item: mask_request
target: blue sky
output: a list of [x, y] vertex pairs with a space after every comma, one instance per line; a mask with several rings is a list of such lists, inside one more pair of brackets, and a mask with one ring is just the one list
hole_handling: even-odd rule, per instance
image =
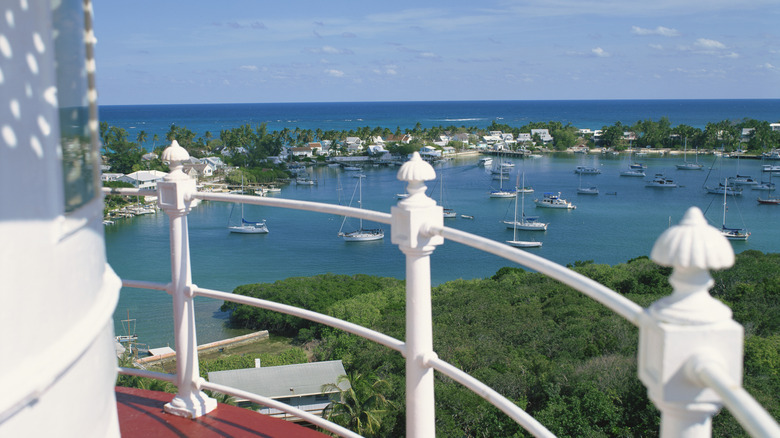
[[105, 104], [471, 100], [780, 98], [780, 2], [776, 0], [581, 0], [383, 1], [217, 1], [103, 0], [94, 2], [99, 102]]

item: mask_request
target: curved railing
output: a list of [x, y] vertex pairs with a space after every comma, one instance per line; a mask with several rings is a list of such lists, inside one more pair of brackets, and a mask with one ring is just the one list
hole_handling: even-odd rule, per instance
[[[158, 378], [174, 382], [180, 390], [166, 409], [171, 413], [196, 417], [207, 413], [216, 403], [200, 390], [209, 389], [245, 398], [262, 405], [273, 407], [302, 418], [341, 436], [355, 436], [351, 432], [292, 407], [237, 389], [206, 382], [199, 376], [192, 298], [200, 296], [244, 304], [299, 317], [346, 331], [398, 351], [406, 358], [407, 436], [416, 437], [434, 436], [433, 370], [443, 373], [490, 402], [535, 436], [553, 436], [547, 429], [515, 404], [464, 372], [438, 358], [432, 347], [432, 326], [430, 300], [430, 254], [446, 239], [498, 256], [551, 277], [598, 301], [639, 328], [639, 377], [647, 387], [651, 399], [662, 412], [661, 436], [711, 436], [711, 417], [725, 404], [748, 432], [755, 436], [780, 436], [780, 426], [741, 386], [742, 328], [732, 320], [730, 311], [708, 294], [711, 281], [708, 269], [719, 269], [733, 265], [734, 254], [728, 242], [713, 228], [706, 224], [698, 209], [690, 209], [681, 224], [666, 231], [657, 242], [650, 257], [657, 262], [674, 268], [670, 281], [674, 287], [674, 294], [644, 309], [616, 292], [580, 274], [543, 258], [482, 237], [443, 226], [442, 208], [425, 195], [424, 181], [435, 178], [432, 167], [415, 156], [399, 170], [399, 179], [408, 182], [409, 197], [399, 202], [389, 214], [362, 209], [305, 201], [195, 191], [195, 183], [181, 171], [182, 154], [174, 143], [162, 157], [172, 162], [172, 173], [158, 184], [158, 205], [170, 216], [172, 281], [166, 284], [124, 279], [123, 286], [167, 291], [173, 297], [177, 360], [177, 374], [171, 375], [122, 368], [119, 372]], [[199, 287], [191, 282], [186, 215], [200, 200], [241, 203], [349, 216], [391, 225], [392, 240], [406, 256], [407, 338], [404, 342], [366, 328], [314, 312], [264, 300]], [[149, 191], [134, 189], [104, 189], [105, 194], [148, 195]]]

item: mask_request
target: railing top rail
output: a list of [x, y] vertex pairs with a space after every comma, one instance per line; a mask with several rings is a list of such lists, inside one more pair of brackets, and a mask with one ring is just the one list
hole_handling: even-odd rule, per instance
[[202, 192], [198, 192], [192, 197], [203, 200], [242, 203], [262, 206], [266, 206], [308, 211], [329, 214], [341, 215], [364, 219], [380, 223], [391, 224], [391, 214], [371, 210], [317, 202], [288, 199], [232, 194]]

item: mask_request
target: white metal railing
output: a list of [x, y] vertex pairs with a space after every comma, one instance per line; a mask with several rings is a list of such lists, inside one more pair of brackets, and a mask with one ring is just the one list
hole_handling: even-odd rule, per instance
[[[354, 208], [312, 202], [239, 195], [197, 192], [194, 181], [181, 171], [181, 163], [190, 156], [175, 141], [163, 154], [163, 160], [170, 162], [172, 171], [158, 186], [158, 205], [170, 216], [171, 282], [166, 284], [124, 279], [124, 286], [163, 290], [173, 295], [177, 370], [175, 375], [143, 374], [175, 382], [179, 392], [165, 408], [170, 413], [192, 417], [203, 415], [216, 407], [216, 402], [200, 390], [210, 389], [241, 397], [305, 418], [309, 414], [260, 396], [206, 382], [199, 375], [193, 304], [193, 297], [202, 296], [245, 304], [300, 317], [352, 333], [399, 351], [406, 359], [406, 377], [407, 437], [435, 437], [435, 418], [433, 394], [433, 370], [438, 371], [457, 381], [500, 409], [535, 436], [553, 436], [548, 430], [515, 404], [467, 374], [438, 358], [432, 347], [430, 255], [445, 238], [498, 256], [535, 270], [572, 287], [604, 305], [639, 328], [639, 378], [647, 387], [650, 398], [661, 411], [661, 436], [711, 437], [711, 418], [724, 403], [748, 432], [755, 436], [780, 436], [780, 426], [741, 386], [743, 328], [731, 319], [731, 311], [708, 294], [712, 281], [708, 270], [731, 267], [734, 261], [733, 248], [718, 231], [707, 224], [698, 208], [689, 209], [680, 225], [663, 232], [650, 256], [658, 264], [674, 267], [670, 280], [675, 292], [645, 309], [599, 283], [543, 258], [488, 239], [443, 226], [442, 207], [426, 196], [424, 182], [436, 178], [433, 168], [415, 155], [398, 173], [399, 179], [408, 183], [409, 197], [399, 202], [389, 214]], [[198, 287], [191, 282], [187, 214], [200, 200], [235, 202], [350, 216], [392, 225], [392, 240], [406, 256], [407, 338], [404, 342], [366, 328], [314, 312], [267, 301]], [[144, 195], [150, 191], [134, 189], [104, 189], [105, 194]], [[333, 425], [323, 426], [319, 417], [309, 420], [329, 431], [345, 437], [354, 435]], [[120, 369], [124, 373], [139, 375], [140, 371]]]

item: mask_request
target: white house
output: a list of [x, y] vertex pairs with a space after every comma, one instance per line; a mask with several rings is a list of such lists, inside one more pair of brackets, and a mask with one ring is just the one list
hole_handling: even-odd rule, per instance
[[531, 138], [535, 135], [539, 135], [540, 138], [543, 143], [548, 143], [553, 141], [553, 137], [549, 134], [549, 130], [547, 129], [531, 129]]
[[134, 185], [135, 187], [143, 189], [156, 189], [157, 182], [161, 181], [168, 174], [165, 172], [154, 170], [137, 171], [119, 178], [116, 180], [127, 182]]
[[369, 145], [368, 147], [368, 151], [370, 155], [382, 155], [389, 152], [385, 149], [383, 145], [379, 144], [375, 145]]
[[770, 129], [773, 131], [780, 131], [780, 123], [770, 123]]
[[313, 155], [318, 155], [322, 154], [323, 148], [322, 144], [319, 142], [311, 142], [306, 145], [312, 150]]
[[516, 140], [519, 143], [529, 143], [533, 141], [532, 137], [530, 133], [519, 133]]
[[183, 163], [183, 171], [190, 176], [196, 180], [201, 177], [209, 177], [213, 175], [213, 169], [209, 164], [200, 162], [194, 163]]
[[427, 145], [420, 148], [419, 154], [424, 157], [441, 157], [441, 151], [432, 146], [427, 146]]
[[120, 180], [118, 179], [125, 175], [124, 174], [118, 173], [101, 173], [101, 181], [106, 182], [115, 181]]
[[[339, 377], [347, 374], [341, 360], [317, 362], [280, 366], [262, 367], [256, 359], [256, 367], [233, 370], [209, 372], [208, 377], [209, 382], [229, 386], [272, 399], [298, 408], [315, 415], [321, 415], [323, 410], [330, 402], [329, 394], [339, 392], [335, 389], [323, 391], [322, 386], [328, 384], [339, 384], [339, 388], [343, 390], [349, 389], [349, 382], [345, 381], [339, 382]], [[276, 409], [266, 407], [259, 409], [261, 413], [276, 417], [285, 417], [285, 413]], [[248, 400], [238, 398], [237, 402], [238, 406], [252, 405]]]
[[313, 155], [313, 149], [307, 146], [303, 146], [305, 147], [294, 147], [290, 148], [290, 151], [293, 156], [298, 157], [307, 157], [311, 158]]
[[208, 164], [212, 169], [212, 171], [216, 171], [225, 167], [225, 163], [220, 159], [222, 158], [215, 156], [211, 156], [213, 157], [208, 157], [201, 159], [201, 162]]

